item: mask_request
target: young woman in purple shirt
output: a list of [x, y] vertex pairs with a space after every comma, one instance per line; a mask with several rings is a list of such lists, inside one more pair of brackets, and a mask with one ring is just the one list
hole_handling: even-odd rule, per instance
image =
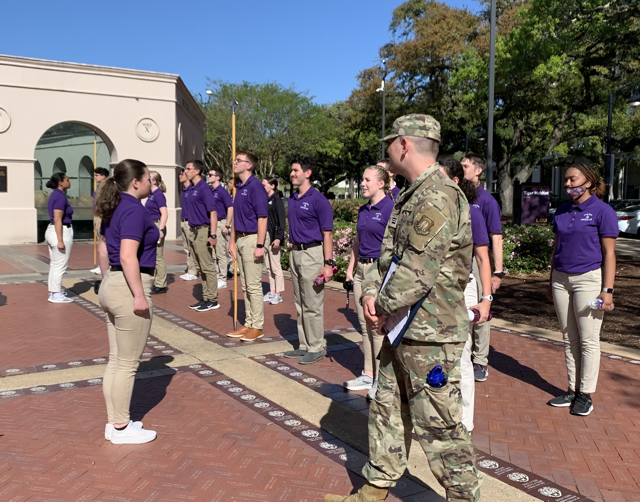
[[115, 168], [112, 176], [104, 181], [96, 203], [96, 212], [102, 219], [99, 261], [103, 279], [99, 292], [99, 304], [107, 314], [107, 329], [110, 349], [108, 362], [103, 381], [103, 391], [107, 408], [108, 422], [105, 428], [105, 438], [116, 444], [140, 444], [155, 440], [156, 431], [143, 430], [141, 422], [131, 422], [129, 412], [136, 371], [150, 331], [152, 320], [152, 303], [150, 294], [155, 272], [157, 242], [160, 237], [160, 232], [145, 210], [140, 200], [149, 197], [151, 190], [150, 170], [141, 162], [136, 160], [123, 160]]
[[163, 256], [163, 252], [166, 233], [166, 225], [168, 218], [168, 210], [165, 195], [166, 187], [160, 174], [155, 171], [150, 171], [151, 183], [151, 194], [148, 198], [145, 207], [146, 212], [159, 229], [160, 233], [160, 238], [158, 241], [156, 251], [156, 273], [153, 287], [152, 285], [151, 294], [160, 294], [168, 292], [167, 281], [166, 268]]
[[[478, 190], [475, 184], [464, 177], [464, 168], [460, 162], [449, 157], [439, 159], [441, 171], [457, 184], [463, 192], [469, 203], [473, 243], [473, 254], [479, 269], [478, 273], [483, 291], [491, 291], [491, 267], [489, 257], [489, 234], [481, 210], [474, 204], [478, 197]], [[474, 421], [475, 381], [472, 357], [473, 338], [472, 333], [473, 328], [471, 325], [468, 339], [463, 350], [461, 361], [461, 379], [460, 383], [462, 398], [462, 422], [469, 431], [474, 430]], [[488, 317], [493, 296], [483, 297], [478, 303], [478, 289], [474, 274], [470, 272], [469, 280], [464, 292], [465, 302], [468, 309], [475, 309], [479, 311], [480, 317], [477, 324], [486, 322]]]
[[[571, 166], [565, 173], [565, 188], [571, 200], [556, 210], [553, 227], [555, 235], [553, 255], [551, 261], [551, 278], [547, 296], [554, 304], [563, 334], [569, 387], [567, 392], [549, 401], [549, 405], [557, 407], [570, 407], [571, 414], [585, 416], [590, 414], [593, 409], [591, 394], [596, 390], [600, 361], [599, 334], [605, 312], [614, 309], [613, 296], [616, 264], [615, 245], [619, 232], [615, 211], [607, 204], [601, 201], [605, 193], [605, 184], [593, 168], [583, 164]], [[601, 300], [600, 309], [591, 309], [586, 303], [596, 299]]]
[[74, 212], [67, 199], [66, 192], [71, 186], [69, 178], [63, 173], [54, 173], [46, 184], [47, 188], [53, 189], [48, 201], [48, 209], [50, 222], [45, 233], [45, 240], [48, 245], [50, 260], [50, 266], [48, 280], [49, 297], [48, 301], [54, 303], [69, 303], [74, 301], [66, 296], [61, 290], [62, 277], [67, 269], [73, 242], [72, 216]]
[[380, 165], [365, 168], [361, 184], [363, 191], [363, 196], [369, 199], [369, 203], [360, 207], [356, 226], [357, 230], [346, 275], [347, 281], [353, 281], [354, 293], [354, 299], [362, 331], [364, 359], [364, 369], [361, 375], [354, 379], [343, 384], [347, 390], [363, 390], [368, 389], [367, 399], [373, 399], [377, 390], [377, 378], [380, 362], [378, 358], [384, 337], [369, 328], [365, 321], [364, 310], [359, 300], [362, 294], [362, 282], [369, 268], [380, 257], [382, 242], [389, 218], [393, 209], [394, 201], [390, 193], [390, 180], [389, 171]]

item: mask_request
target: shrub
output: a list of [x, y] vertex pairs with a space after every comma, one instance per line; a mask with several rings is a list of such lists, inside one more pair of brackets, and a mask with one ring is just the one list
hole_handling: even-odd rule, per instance
[[357, 220], [358, 211], [359, 207], [366, 203], [367, 199], [345, 199], [343, 200], [331, 200], [330, 202], [333, 212], [334, 220], [340, 220], [347, 222], [355, 223]]
[[534, 272], [541, 272], [548, 271], [553, 248], [554, 235], [551, 226], [523, 225], [519, 226], [506, 224], [503, 228], [503, 267], [511, 273], [521, 273], [526, 274]]

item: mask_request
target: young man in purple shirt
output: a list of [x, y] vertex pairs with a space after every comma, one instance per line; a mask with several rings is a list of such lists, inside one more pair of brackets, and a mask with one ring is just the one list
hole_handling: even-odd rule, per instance
[[187, 177], [184, 168], [182, 168], [179, 174], [179, 180], [182, 185], [181, 200], [181, 230], [183, 243], [183, 247], [187, 256], [187, 272], [179, 277], [182, 279], [188, 281], [197, 279], [197, 275], [199, 271], [198, 265], [195, 259], [195, 252], [192, 247], [189, 238], [189, 229], [188, 216], [189, 212], [188, 208], [189, 204], [189, 194], [193, 185], [191, 183]]
[[[97, 167], [94, 172], [95, 189], [93, 193], [93, 210], [94, 214], [93, 219], [94, 236], [97, 241], [100, 235], [101, 218], [95, 214], [95, 207], [96, 197], [98, 193], [100, 185], [109, 175], [109, 171], [105, 168]], [[91, 272], [98, 275], [102, 273], [98, 264]]]
[[203, 162], [199, 160], [194, 160], [187, 163], [185, 170], [187, 177], [193, 186], [189, 193], [188, 219], [189, 227], [189, 237], [201, 274], [203, 293], [203, 300], [189, 306], [192, 309], [201, 312], [218, 309], [217, 297], [218, 293], [216, 272], [212, 257], [207, 245], [215, 246], [217, 230], [217, 214], [215, 208], [215, 202], [210, 188], [203, 177], [206, 168]]
[[[292, 245], [290, 260], [290, 269], [297, 315], [298, 336], [300, 344], [298, 349], [285, 352], [284, 356], [290, 358], [300, 358], [300, 364], [312, 364], [324, 358], [324, 348], [325, 344], [323, 312], [324, 306], [324, 283], [330, 280], [333, 275], [332, 267], [336, 264], [333, 258], [333, 216], [332, 209], [327, 199], [311, 185], [310, 179], [317, 165], [308, 157], [300, 157], [292, 163], [290, 178], [293, 185], [298, 187], [298, 192], [293, 194], [288, 203], [289, 240]], [[314, 282], [319, 275], [324, 275], [324, 282], [317, 286]]]
[[[483, 298], [490, 298], [493, 302], [493, 294], [500, 288], [501, 281], [505, 274], [503, 270], [503, 244], [501, 222], [501, 212], [497, 202], [490, 193], [480, 186], [479, 179], [485, 167], [484, 158], [474, 154], [467, 154], [461, 161], [465, 174], [465, 178], [475, 183], [478, 188], [478, 197], [474, 203], [475, 207], [481, 211], [490, 238], [490, 248], [492, 253], [495, 268], [491, 281], [492, 291], [485, 292], [481, 290], [481, 282], [478, 273], [478, 267], [474, 262], [474, 270], [479, 290], [479, 296]], [[473, 349], [472, 356], [474, 367], [474, 376], [477, 381], [486, 381], [488, 374], [488, 358], [490, 343], [490, 321], [480, 324], [473, 324]]]
[[257, 156], [250, 152], [238, 152], [234, 161], [234, 173], [240, 180], [233, 203], [234, 210], [231, 240], [229, 251], [232, 259], [237, 260], [245, 302], [245, 325], [237, 330], [227, 333], [227, 336], [249, 342], [263, 337], [264, 315], [263, 305], [262, 274], [265, 246], [269, 245], [267, 230], [268, 204], [267, 194], [261, 183], [253, 174], [258, 162]]
[[222, 171], [218, 168], [209, 171], [208, 180], [210, 186], [211, 186], [215, 202], [218, 221], [216, 245], [212, 250], [217, 271], [218, 283], [217, 281], [218, 288], [227, 288], [227, 272], [228, 258], [229, 234], [233, 219], [233, 200], [222, 184]]

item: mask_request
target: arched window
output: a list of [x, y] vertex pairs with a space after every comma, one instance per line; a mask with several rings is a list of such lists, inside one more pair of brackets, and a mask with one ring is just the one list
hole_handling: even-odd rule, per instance
[[92, 159], [88, 156], [84, 156], [81, 160], [79, 165], [78, 174], [79, 192], [79, 196], [88, 195], [86, 196], [91, 196], [93, 192], [93, 178], [94, 168]]
[[63, 159], [59, 157], [55, 160], [53, 167], [53, 171], [52, 172], [53, 174], [61, 172], [62, 173], [67, 173], [67, 170], [66, 165]]
[[42, 170], [41, 166], [39, 161], [36, 160], [34, 164], [34, 191], [42, 191], [43, 187], [43, 183], [42, 178], [43, 177]]

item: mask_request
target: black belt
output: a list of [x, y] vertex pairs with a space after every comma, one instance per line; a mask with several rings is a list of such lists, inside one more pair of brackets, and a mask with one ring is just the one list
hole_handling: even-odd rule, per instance
[[[140, 273], [146, 274], [151, 276], [155, 275], [155, 268], [153, 267], [140, 267]], [[121, 266], [115, 265], [117, 266], [110, 266], [110, 271], [118, 271], [123, 272], [123, 267]]]
[[364, 264], [369, 264], [374, 262], [377, 261], [377, 258], [358, 258], [358, 262]]
[[256, 232], [236, 232], [235, 234], [237, 239], [239, 237], [244, 237], [250, 235], [255, 235], [258, 233]]
[[[71, 228], [72, 226], [72, 224], [68, 223], [64, 223], [62, 224], [64, 227]], [[51, 226], [56, 226], [52, 223], [50, 223]]]
[[183, 222], [188, 221], [188, 219], [186, 218], [181, 218], [182, 223]]
[[304, 250], [312, 248], [319, 246], [323, 244], [323, 242], [319, 241], [309, 243], [305, 244], [292, 244], [292, 249], [296, 250], [297, 251]]

